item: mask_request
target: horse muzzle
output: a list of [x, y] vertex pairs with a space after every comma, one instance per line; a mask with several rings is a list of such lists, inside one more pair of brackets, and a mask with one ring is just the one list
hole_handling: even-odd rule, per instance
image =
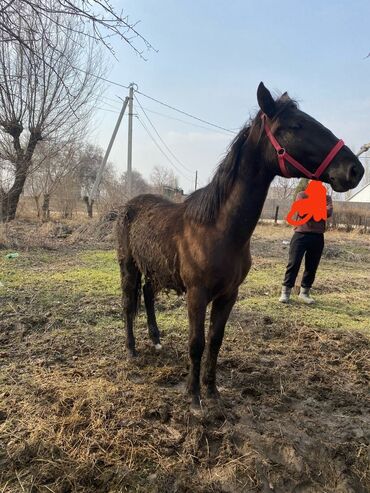
[[360, 182], [364, 174], [364, 168], [360, 161], [356, 159], [356, 161], [349, 163], [341, 163], [339, 166], [332, 170], [331, 171], [329, 167], [329, 177], [328, 181], [332, 187], [336, 192], [345, 192], [356, 187]]

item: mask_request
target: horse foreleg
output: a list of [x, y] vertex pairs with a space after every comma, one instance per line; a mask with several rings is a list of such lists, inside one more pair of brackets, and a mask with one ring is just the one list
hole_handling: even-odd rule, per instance
[[232, 308], [237, 298], [238, 290], [236, 290], [231, 296], [225, 297], [221, 297], [213, 301], [210, 318], [210, 325], [208, 334], [206, 354], [203, 376], [202, 380], [207, 389], [207, 395], [210, 397], [217, 397], [218, 393], [216, 385], [216, 370], [218, 354], [223, 340], [225, 326], [230, 314]]
[[192, 406], [196, 408], [200, 406], [200, 375], [201, 361], [205, 344], [204, 328], [207, 303], [207, 298], [204, 290], [193, 288], [188, 290], [187, 295], [187, 302], [189, 322], [189, 343], [190, 371], [187, 389], [192, 399]]
[[152, 285], [150, 281], [146, 281], [143, 288], [144, 299], [147, 316], [147, 319], [149, 335], [156, 349], [159, 350], [161, 349], [160, 337], [160, 333], [157, 325], [155, 312], [154, 299], [154, 294]]

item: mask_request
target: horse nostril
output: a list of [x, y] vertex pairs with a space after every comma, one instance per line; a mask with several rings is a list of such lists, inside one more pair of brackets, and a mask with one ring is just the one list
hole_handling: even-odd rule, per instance
[[358, 171], [359, 171], [356, 165], [354, 164], [353, 164], [349, 167], [347, 176], [349, 181], [352, 180], [357, 179], [358, 175], [359, 175]]

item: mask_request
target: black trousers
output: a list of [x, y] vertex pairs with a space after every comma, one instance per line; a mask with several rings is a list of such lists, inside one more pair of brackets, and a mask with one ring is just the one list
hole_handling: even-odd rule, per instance
[[289, 261], [287, 266], [283, 285], [290, 288], [294, 287], [295, 283], [302, 261], [304, 254], [305, 256], [305, 269], [302, 280], [301, 286], [310, 289], [314, 281], [317, 269], [319, 265], [324, 245], [324, 234], [316, 233], [301, 233], [295, 232], [290, 242], [289, 257]]

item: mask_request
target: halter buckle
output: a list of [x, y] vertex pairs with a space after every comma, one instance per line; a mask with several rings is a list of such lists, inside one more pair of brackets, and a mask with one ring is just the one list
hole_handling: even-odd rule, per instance
[[278, 156], [283, 157], [286, 153], [286, 152], [285, 148], [281, 148], [277, 150], [277, 154]]

